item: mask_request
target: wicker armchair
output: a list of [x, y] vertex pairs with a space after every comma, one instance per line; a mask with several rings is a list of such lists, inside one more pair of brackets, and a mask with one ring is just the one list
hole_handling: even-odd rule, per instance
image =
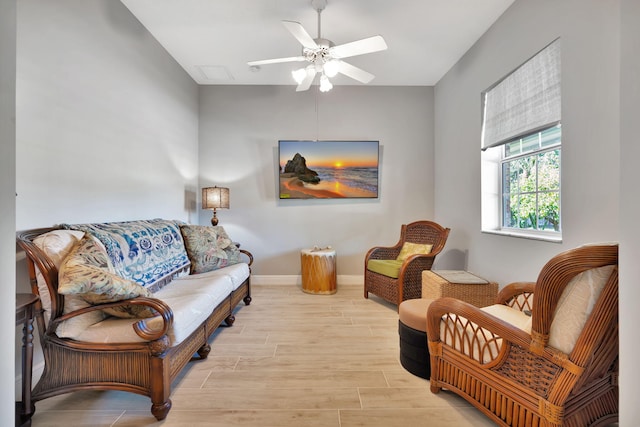
[[[406, 299], [420, 298], [422, 290], [422, 271], [431, 269], [436, 256], [441, 252], [445, 245], [450, 229], [445, 228], [434, 222], [424, 220], [401, 225], [400, 240], [392, 247], [372, 247], [366, 255], [364, 265], [364, 297], [368, 299], [368, 294], [372, 293], [397, 306]], [[396, 260], [406, 242], [423, 245], [432, 245], [430, 252], [412, 255], [407, 258], [402, 262], [396, 278], [369, 270], [369, 260]]]
[[465, 398], [500, 426], [601, 426], [616, 422], [618, 415], [618, 245], [585, 246], [564, 252], [551, 259], [541, 270], [536, 283], [517, 283], [506, 286], [499, 294], [495, 305], [481, 309], [451, 298], [440, 298], [430, 305], [427, 316], [427, 332], [431, 363], [431, 392], [438, 393], [443, 387]]

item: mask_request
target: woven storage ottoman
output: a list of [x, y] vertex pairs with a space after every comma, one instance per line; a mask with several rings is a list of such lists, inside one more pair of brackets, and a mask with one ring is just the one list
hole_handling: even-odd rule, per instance
[[400, 349], [400, 361], [402, 366], [411, 373], [422, 378], [430, 379], [430, 355], [428, 351], [428, 347], [426, 329], [426, 318], [428, 308], [432, 301], [432, 299], [411, 299], [403, 301], [399, 307], [399, 327]]
[[422, 298], [436, 299], [442, 297], [452, 297], [469, 303], [478, 307], [483, 307], [494, 304], [498, 291], [498, 284], [484, 279], [466, 271], [452, 270], [425, 270], [422, 274]]

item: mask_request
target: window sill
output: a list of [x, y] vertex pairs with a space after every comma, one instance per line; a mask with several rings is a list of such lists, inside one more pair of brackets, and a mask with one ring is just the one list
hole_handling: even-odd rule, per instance
[[517, 231], [495, 230], [482, 230], [482, 233], [492, 234], [504, 236], [544, 241], [555, 243], [562, 243], [562, 235], [554, 236], [552, 235], [525, 231], [521, 232]]

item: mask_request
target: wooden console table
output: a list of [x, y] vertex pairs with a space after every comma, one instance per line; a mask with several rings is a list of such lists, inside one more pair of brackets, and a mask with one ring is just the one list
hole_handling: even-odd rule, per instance
[[16, 413], [15, 418], [16, 426], [30, 426], [33, 412], [33, 405], [31, 401], [32, 368], [33, 356], [33, 325], [35, 304], [39, 299], [38, 295], [18, 293], [16, 296], [16, 326], [23, 325], [22, 351], [22, 402], [16, 402]]

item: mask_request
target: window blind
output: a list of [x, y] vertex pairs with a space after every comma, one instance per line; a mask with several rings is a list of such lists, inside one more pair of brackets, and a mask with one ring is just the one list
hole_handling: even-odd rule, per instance
[[561, 118], [561, 78], [560, 39], [557, 39], [489, 89], [483, 93], [483, 116], [481, 144], [483, 150], [500, 145], [527, 134], [538, 131], [558, 123]]

